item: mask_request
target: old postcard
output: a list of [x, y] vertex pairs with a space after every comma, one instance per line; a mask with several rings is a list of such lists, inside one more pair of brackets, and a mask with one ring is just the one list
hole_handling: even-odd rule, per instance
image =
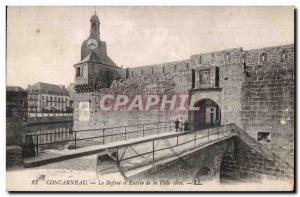
[[204, 7], [198, 6], [180, 7], [91, 6], [63, 7], [7, 6], [7, 41], [6, 128], [6, 182], [8, 191], [170, 191], [202, 192], [207, 191], [294, 191], [295, 152], [295, 80], [294, 7], [281, 6], [273, 7]]

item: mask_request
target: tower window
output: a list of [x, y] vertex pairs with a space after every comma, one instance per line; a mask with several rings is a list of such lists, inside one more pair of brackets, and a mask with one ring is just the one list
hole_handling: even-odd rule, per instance
[[77, 67], [76, 70], [76, 77], [80, 77], [81, 75], [81, 71], [80, 67]]
[[162, 68], [162, 72], [165, 73], [165, 67], [163, 66]]
[[260, 56], [259, 60], [261, 61], [259, 62], [266, 62], [267, 60], [267, 54], [265, 53], [261, 53]]
[[154, 72], [154, 68], [152, 67], [151, 73], [153, 74]]
[[188, 71], [189, 67], [189, 64], [187, 62], [186, 64], [186, 68]]
[[202, 63], [202, 59], [200, 55], [199, 57], [198, 62], [200, 65]]

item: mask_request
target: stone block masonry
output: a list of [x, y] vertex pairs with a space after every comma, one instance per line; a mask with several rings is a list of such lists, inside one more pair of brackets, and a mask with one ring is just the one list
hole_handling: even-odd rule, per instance
[[294, 172], [293, 167], [279, 157], [275, 155], [272, 160], [267, 159], [256, 152], [244, 141], [236, 138], [233, 142], [232, 150], [228, 150], [224, 156], [223, 160], [221, 164], [221, 178], [229, 178], [240, 179], [240, 180], [244, 179], [256, 181], [262, 178], [274, 179], [285, 180], [289, 180], [293, 179]]
[[22, 164], [23, 158], [22, 151], [23, 151], [21, 147], [19, 146], [6, 146], [6, 163], [7, 167], [10, 167]]
[[[263, 143], [285, 160], [292, 164], [293, 164], [294, 152], [294, 49], [293, 45], [288, 45], [284, 46], [260, 49], [247, 51], [245, 54], [245, 71], [247, 75], [242, 86], [241, 113], [241, 117], [242, 127], [254, 138]], [[265, 60], [260, 59], [265, 54]]]
[[[170, 112], [152, 111], [134, 111], [130, 112], [116, 111], [109, 113], [97, 109], [99, 98], [108, 93], [113, 95], [124, 94], [133, 96], [137, 94], [177, 94], [194, 95], [199, 98], [199, 102], [204, 99], [213, 101], [219, 107], [221, 124], [234, 123], [239, 126], [260, 143], [267, 147], [282, 159], [286, 160], [289, 164], [293, 164], [294, 150], [294, 45], [284, 45], [259, 49], [245, 50], [237, 48], [201, 54], [192, 55], [189, 59], [175, 62], [121, 69], [121, 78], [113, 80], [109, 88], [103, 88], [88, 92], [77, 93], [75, 97], [74, 129], [91, 129], [163, 121], [173, 121], [178, 117], [189, 120], [190, 124], [197, 123], [197, 117], [193, 111]], [[80, 112], [79, 105], [84, 102], [89, 104], [89, 121], [79, 121]]]

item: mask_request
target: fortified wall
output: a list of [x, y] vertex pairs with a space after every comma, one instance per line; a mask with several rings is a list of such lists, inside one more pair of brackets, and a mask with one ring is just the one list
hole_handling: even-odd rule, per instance
[[[254, 138], [264, 143], [271, 148], [278, 151], [283, 156], [293, 157], [294, 137], [294, 45], [288, 45], [272, 47], [245, 51], [241, 48], [232, 49], [209, 53], [194, 55], [188, 60], [131, 68], [121, 69], [123, 78], [114, 80], [109, 88], [104, 88], [88, 92], [78, 93], [75, 98], [74, 129], [77, 130], [119, 126], [164, 121], [172, 121], [181, 117], [191, 123], [196, 122], [195, 113], [191, 111], [160, 111], [156, 109], [148, 111], [121, 111], [101, 111], [99, 104], [100, 98], [106, 94], [118, 95], [122, 94], [134, 96], [138, 94], [148, 95], [153, 94], [175, 94], [196, 95], [199, 101], [207, 99], [214, 101], [220, 108], [220, 124], [234, 123], [244, 129]], [[79, 121], [79, 102], [89, 102], [88, 121]], [[203, 72], [207, 72], [207, 76], [203, 81]]]
[[[217, 126], [232, 123], [236, 124], [247, 132], [255, 139], [269, 147], [291, 163], [293, 162], [294, 144], [294, 44], [249, 50], [238, 48], [193, 55], [185, 60], [154, 65], [125, 68], [118, 67], [108, 56], [106, 52], [106, 47], [100, 39], [100, 23], [98, 18], [95, 14], [91, 19], [91, 32], [90, 37], [82, 43], [81, 62], [74, 65], [76, 71], [75, 84], [76, 93], [74, 103], [74, 130], [85, 130], [156, 122], [161, 121], [175, 121], [176, 118], [188, 120], [191, 130], [199, 129], [206, 126]], [[201, 108], [198, 110], [161, 110], [157, 108], [146, 110], [126, 110], [126, 106], [117, 110], [104, 111], [100, 106], [100, 99], [107, 95], [127, 95], [131, 101], [137, 95], [170, 95], [186, 95], [190, 98], [196, 97], [195, 106]], [[114, 99], [107, 99], [104, 105], [111, 105]]]

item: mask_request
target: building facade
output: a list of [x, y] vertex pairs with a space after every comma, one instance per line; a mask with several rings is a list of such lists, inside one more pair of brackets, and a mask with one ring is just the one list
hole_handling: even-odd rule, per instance
[[20, 87], [14, 86], [7, 86], [6, 89], [6, 118], [17, 117], [17, 118], [26, 119], [27, 117], [27, 110], [28, 106], [27, 97], [27, 91]]
[[27, 96], [27, 91], [20, 87], [14, 86], [7, 86], [6, 89], [6, 144], [7, 146], [12, 145], [22, 145], [23, 141], [23, 134], [27, 132], [25, 126], [27, 122], [27, 111], [28, 107]]
[[36, 83], [36, 84], [28, 86], [28, 112], [31, 113], [47, 113], [56, 112], [54, 113], [61, 112], [71, 112], [70, 106], [70, 102], [69, 93], [65, 87], [52, 84], [43, 83], [41, 82]]
[[[75, 86], [76, 94], [74, 102], [74, 130], [101, 128], [164, 121], [173, 121], [179, 117], [189, 121], [192, 130], [207, 125], [220, 125], [234, 123], [246, 131], [255, 139], [269, 147], [288, 162], [293, 163], [294, 153], [294, 50], [293, 44], [248, 50], [242, 48], [224, 49], [225, 50], [192, 55], [188, 59], [180, 61], [122, 69], [111, 62], [106, 53], [106, 45], [99, 37], [100, 23], [98, 17], [94, 15], [91, 19], [91, 36], [81, 44], [81, 61], [74, 65], [76, 73], [75, 80]], [[103, 111], [99, 106], [99, 99], [108, 94], [124, 94], [128, 95], [145, 94], [154, 94], [178, 94], [198, 97], [195, 105], [201, 108], [197, 111], [165, 111], [153, 110], [143, 111]]]

